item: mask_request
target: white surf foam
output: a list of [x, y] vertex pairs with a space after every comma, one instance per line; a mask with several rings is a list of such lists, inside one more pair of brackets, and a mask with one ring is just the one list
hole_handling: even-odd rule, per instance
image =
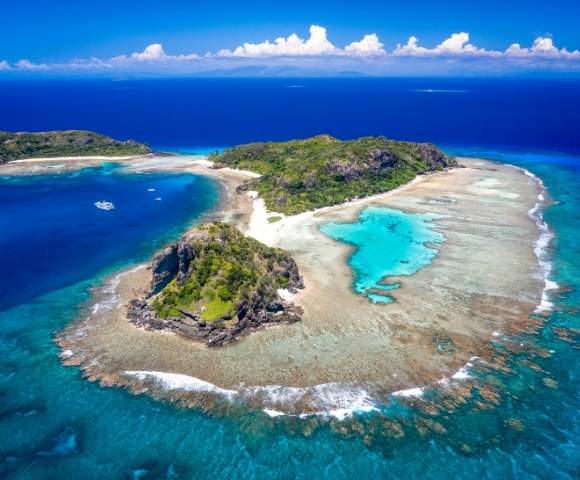
[[267, 415], [271, 417], [276, 417], [285, 416], [287, 415], [283, 412], [275, 410], [269, 409], [263, 409], [263, 412], [267, 414]]
[[[438, 381], [432, 385], [448, 386], [452, 384], [473, 378], [468, 371], [474, 366], [473, 362], [478, 360], [478, 357], [473, 356], [466, 364], [449, 377], [445, 377]], [[403, 390], [396, 391], [391, 394], [392, 396], [409, 398], [412, 397], [421, 397], [430, 386], [429, 385], [419, 387], [415, 387]]]
[[287, 289], [278, 289], [277, 292], [280, 297], [285, 301], [288, 302], [292, 302], [296, 294], [291, 292]]
[[[339, 420], [343, 420], [357, 413], [362, 413], [374, 411], [378, 411], [374, 401], [366, 390], [361, 387], [338, 383], [327, 383], [304, 388], [273, 385], [248, 387], [240, 393], [247, 398], [259, 398], [267, 407], [263, 411], [270, 416], [297, 416], [301, 418], [312, 416], [334, 417]], [[296, 411], [301, 403], [311, 406], [311, 411], [293, 414], [286, 413], [276, 410], [276, 406], [283, 405]]]
[[92, 306], [91, 313], [93, 316], [103, 310], [111, 310], [119, 305], [119, 296], [117, 290], [123, 276], [130, 274], [147, 267], [146, 265], [142, 264], [121, 272], [115, 275], [105, 282], [105, 284], [97, 290], [98, 292], [97, 297], [98, 301]]
[[396, 391], [392, 393], [392, 396], [399, 397], [403, 397], [407, 398], [412, 397], [420, 397], [423, 395], [425, 387], [416, 387], [412, 388]]
[[552, 310], [554, 305], [550, 300], [550, 292], [558, 289], [559, 285], [550, 279], [553, 267], [549, 255], [549, 248], [554, 238], [554, 234], [543, 218], [542, 208], [544, 207], [546, 199], [544, 194], [545, 190], [545, 186], [542, 180], [531, 172], [523, 168], [515, 166], [518, 169], [538, 183], [543, 191], [537, 197], [538, 201], [533, 208], [529, 210], [528, 214], [534, 221], [538, 227], [540, 232], [539, 238], [534, 242], [534, 252], [537, 258], [543, 276], [544, 286], [540, 304], [536, 307], [535, 312], [539, 314], [548, 312]]
[[153, 371], [124, 371], [126, 375], [142, 381], [149, 380], [159, 384], [163, 388], [167, 390], [179, 390], [184, 391], [216, 393], [230, 399], [238, 394], [237, 391], [225, 389], [219, 387], [213, 384], [191, 376], [181, 374]]

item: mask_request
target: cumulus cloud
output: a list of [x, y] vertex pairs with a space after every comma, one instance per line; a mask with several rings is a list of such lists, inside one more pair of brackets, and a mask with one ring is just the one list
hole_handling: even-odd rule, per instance
[[312, 25], [309, 30], [310, 35], [306, 41], [294, 33], [285, 38], [280, 36], [272, 43], [268, 40], [258, 44], [249, 43], [245, 43], [233, 50], [225, 49], [220, 50], [216, 55], [224, 57], [230, 56], [237, 57], [258, 57], [281, 56], [314, 56], [330, 54], [334, 53], [337, 49], [327, 38], [326, 28], [316, 25]]
[[141, 52], [132, 53], [131, 58], [139, 60], [156, 60], [161, 59], [167, 57], [162, 45], [159, 43], [155, 43], [148, 46]]
[[434, 48], [427, 48], [420, 46], [417, 36], [411, 36], [405, 45], [398, 44], [393, 54], [397, 56], [456, 56], [465, 55], [487, 57], [500, 57], [523, 58], [532, 57], [537, 58], [570, 59], [580, 59], [580, 51], [576, 50], [570, 51], [565, 48], [560, 49], [555, 46], [551, 37], [537, 37], [530, 48], [523, 48], [519, 43], [513, 43], [503, 52], [495, 50], [487, 50], [483, 48], [479, 48], [469, 42], [469, 34], [465, 32], [451, 34], [452, 35]]
[[383, 45], [376, 34], [367, 34], [361, 40], [350, 43], [344, 49], [336, 46], [328, 39], [326, 28], [316, 25], [311, 25], [309, 32], [309, 38], [305, 40], [293, 32], [289, 37], [280, 37], [271, 42], [267, 40], [260, 43], [245, 43], [232, 50], [228, 49], [223, 49], [217, 52], [216, 57], [240, 57], [244, 58], [273, 57], [331, 56], [345, 56], [368, 57], [386, 55]]
[[436, 56], [440, 55], [445, 56], [467, 55], [478, 56], [498, 56], [501, 52], [479, 48], [469, 42], [470, 37], [468, 33], [463, 32], [455, 33], [433, 48], [428, 48], [420, 46], [417, 36], [411, 36], [405, 45], [398, 44], [393, 54], [399, 56]]
[[[437, 63], [449, 59], [459, 65], [459, 59], [466, 58], [470, 66], [478, 71], [526, 68], [553, 68], [580, 72], [580, 51], [557, 47], [549, 36], [538, 37], [530, 47], [523, 47], [517, 42], [502, 51], [480, 48], [470, 41], [470, 35], [466, 32], [453, 33], [434, 47], [426, 47], [420, 44], [417, 36], [411, 36], [405, 44], [398, 44], [394, 50], [386, 50], [376, 33], [366, 34], [361, 39], [342, 46], [333, 45], [324, 26], [310, 25], [308, 38], [302, 38], [295, 33], [259, 43], [245, 43], [235, 48], [209, 52], [202, 57], [195, 53], [185, 54], [168, 54], [161, 43], [153, 43], [147, 46], [143, 50], [110, 58], [95, 58], [75, 59], [61, 63], [34, 63], [24, 58], [11, 65], [5, 61], [0, 61], [0, 71], [88, 71], [189, 73], [218, 72], [247, 66], [249, 61], [267, 67], [287, 67], [327, 71], [362, 68], [367, 73], [378, 75], [397, 72], [398, 67], [409, 68], [413, 71], [438, 71]], [[404, 57], [417, 57], [422, 60], [406, 61]]]
[[353, 42], [345, 47], [344, 51], [346, 55], [369, 57], [385, 55], [384, 45], [380, 41], [376, 34], [369, 34], [364, 36], [362, 40]]
[[519, 43], [513, 43], [505, 50], [505, 55], [509, 57], [536, 57], [559, 58], [569, 59], [580, 58], [580, 50], [569, 51], [565, 48], [560, 49], [555, 46], [552, 38], [548, 37], [537, 37], [530, 48], [522, 48]]
[[129, 55], [123, 55], [112, 58], [111, 61], [116, 62], [136, 61], [141, 62], [172, 61], [194, 60], [200, 58], [197, 54], [179, 55], [168, 55], [165, 51], [162, 44], [158, 43], [149, 44], [142, 52], [135, 52]]
[[36, 64], [27, 59], [22, 59], [15, 63], [15, 68], [20, 70], [35, 71], [43, 70], [47, 70], [51, 67], [47, 64], [42, 63], [40, 64]]

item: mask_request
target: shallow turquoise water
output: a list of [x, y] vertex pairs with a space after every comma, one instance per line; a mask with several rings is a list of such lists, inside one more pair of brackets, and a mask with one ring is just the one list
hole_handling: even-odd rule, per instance
[[[81, 312], [81, 306], [89, 297], [91, 287], [101, 282], [102, 271], [0, 313], [0, 479], [125, 479], [129, 478], [230, 479], [436, 479], [467, 478], [498, 479], [576, 479], [580, 470], [580, 363], [577, 330], [580, 326], [580, 160], [569, 157], [485, 152], [476, 154], [519, 164], [541, 176], [557, 203], [547, 209], [544, 215], [557, 234], [553, 255], [554, 265], [553, 278], [566, 288], [553, 298], [556, 308], [539, 332], [494, 341], [499, 352], [520, 344], [527, 346], [512, 354], [508, 363], [512, 373], [476, 369], [473, 374], [496, 384], [501, 396], [499, 406], [489, 410], [477, 410], [470, 401], [453, 413], [437, 419], [446, 430], [445, 435], [421, 434], [413, 427], [419, 420], [433, 418], [402, 402], [390, 400], [383, 407], [390, 417], [400, 423], [404, 437], [397, 439], [381, 436], [381, 423], [373, 423], [377, 415], [363, 415], [358, 418], [374, 434], [367, 444], [361, 434], [340, 435], [326, 424], [307, 437], [293, 431], [283, 420], [277, 421], [256, 415], [245, 418], [214, 418], [112, 388], [102, 388], [81, 378], [78, 368], [61, 366], [52, 337]], [[151, 231], [143, 239], [139, 255], [146, 255], [163, 239]], [[193, 218], [173, 219], [170, 209], [165, 212], [175, 237]], [[506, 422], [514, 417], [522, 422], [522, 432], [508, 427]], [[117, 266], [138, 260], [132, 253], [114, 261]], [[0, 203], [0, 221], [13, 214]], [[0, 265], [15, 253], [0, 250]], [[0, 278], [3, 287], [10, 278], [10, 273], [3, 269]], [[555, 379], [558, 388], [549, 388], [542, 379]], [[68, 263], [69, 270], [76, 269], [77, 261]], [[181, 202], [166, 206], [179, 210]], [[530, 368], [531, 360], [543, 371]], [[31, 215], [37, 205], [30, 204]], [[115, 226], [119, 233], [126, 227]], [[541, 354], [533, 346], [544, 348]]]
[[321, 227], [322, 232], [337, 240], [354, 246], [355, 250], [348, 260], [355, 274], [353, 287], [355, 291], [366, 296], [375, 303], [390, 303], [392, 299], [387, 292], [398, 287], [398, 284], [381, 283], [386, 277], [406, 275], [411, 275], [432, 262], [437, 253], [437, 250], [426, 245], [444, 242], [443, 234], [433, 230], [432, 222], [434, 216], [421, 214], [410, 214], [392, 209], [372, 206], [364, 209], [355, 223], [329, 223]]

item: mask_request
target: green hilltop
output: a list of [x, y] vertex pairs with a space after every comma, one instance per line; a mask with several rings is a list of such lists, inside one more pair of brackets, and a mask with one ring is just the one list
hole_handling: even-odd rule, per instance
[[39, 157], [86, 156], [122, 156], [141, 155], [151, 153], [151, 149], [146, 145], [131, 140], [125, 141], [119, 141], [107, 136], [88, 131], [74, 130], [66, 131], [38, 132], [12, 132], [0, 131], [0, 163], [15, 160]]
[[348, 141], [342, 141], [327, 135], [320, 135], [309, 139], [280, 142], [255, 143], [237, 146], [209, 156], [217, 168], [226, 167], [253, 171], [263, 176], [247, 182], [242, 189], [258, 191], [269, 210], [291, 215], [326, 206], [342, 203], [350, 199], [385, 192], [406, 183], [419, 174], [445, 169], [456, 165], [455, 159], [445, 154], [432, 144], [396, 141], [381, 137], [365, 137]]
[[289, 254], [278, 248], [272, 248], [244, 235], [232, 225], [216, 222], [198, 226], [181, 240], [166, 247], [155, 256], [152, 263], [152, 281], [151, 288], [146, 297], [133, 300], [128, 306], [128, 317], [134, 324], [148, 329], [172, 331], [193, 339], [204, 341], [209, 347], [227, 344], [247, 331], [259, 328], [263, 325], [284, 322], [294, 322], [300, 320], [301, 310], [287, 303], [280, 295], [280, 288], [295, 292], [304, 286], [296, 264]]
[[[227, 223], [216, 223], [198, 225], [189, 235], [187, 239], [158, 255], [154, 261], [153, 272], [165, 283], [171, 278], [168, 284], [156, 285], [155, 290], [161, 289], [151, 304], [161, 317], [182, 316], [184, 311], [192, 315], [197, 315], [207, 322], [234, 317], [241, 302], [250, 299], [257, 299], [268, 304], [277, 298], [277, 289], [293, 287], [300, 283], [296, 265], [289, 255], [281, 249], [269, 247], [252, 238], [244, 236], [239, 230]], [[181, 267], [173, 272], [173, 278], [158, 274], [159, 267], [164, 269], [172, 255], [178, 260]]]

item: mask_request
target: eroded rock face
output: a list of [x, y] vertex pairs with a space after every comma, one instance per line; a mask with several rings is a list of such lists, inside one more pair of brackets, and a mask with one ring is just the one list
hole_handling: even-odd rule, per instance
[[151, 295], [158, 293], [175, 278], [178, 283], [183, 282], [187, 275], [191, 261], [195, 256], [195, 252], [192, 245], [185, 241], [179, 241], [172, 244], [166, 247], [160, 252], [156, 254], [152, 262], [152, 272]]
[[344, 179], [346, 181], [350, 181], [359, 179], [370, 173], [380, 173], [383, 169], [392, 168], [397, 159], [388, 152], [380, 150], [375, 150], [369, 154], [368, 159], [342, 158], [332, 158], [326, 165], [327, 172], [331, 175]]
[[164, 248], [154, 256], [152, 263], [152, 273], [151, 294], [155, 294], [161, 291], [175, 276], [180, 269], [179, 262], [179, 258], [177, 253], [179, 247], [178, 243], [174, 243]]
[[[203, 341], [209, 346], [225, 345], [247, 331], [255, 330], [266, 324], [300, 321], [302, 313], [300, 309], [283, 300], [278, 292], [281, 282], [291, 294], [304, 287], [297, 265], [287, 253], [267, 247], [252, 239], [247, 239], [233, 227], [225, 224], [215, 224], [216, 228], [202, 226], [188, 237], [169, 245], [156, 254], [152, 262], [152, 280], [150, 289], [143, 298], [132, 300], [128, 306], [128, 319], [139, 327], [155, 330], [170, 330], [190, 338]], [[240, 259], [246, 266], [253, 264], [260, 273], [254, 288], [244, 287], [243, 293], [237, 299], [233, 309], [210, 321], [204, 320], [199, 310], [193, 311], [188, 307], [174, 306], [170, 315], [161, 315], [154, 305], [157, 297], [164, 294], [164, 289], [171, 283], [171, 291], [190, 288], [191, 277], [196, 274], [195, 269], [202, 268], [204, 255], [216, 255], [227, 260], [228, 266], [236, 262], [235, 256], [240, 243], [249, 247]], [[252, 258], [248, 260], [249, 251]]]
[[422, 143], [417, 145], [422, 158], [428, 165], [429, 170], [440, 170], [457, 166], [457, 160], [450, 156], [446, 155], [434, 145], [429, 143]]

